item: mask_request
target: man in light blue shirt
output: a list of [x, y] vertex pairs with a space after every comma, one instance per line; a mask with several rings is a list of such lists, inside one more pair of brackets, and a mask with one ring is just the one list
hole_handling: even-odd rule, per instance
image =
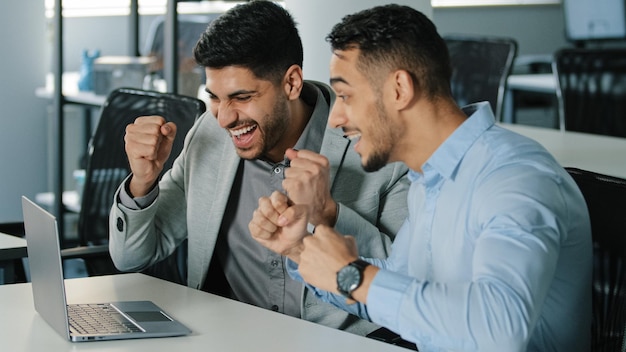
[[446, 46], [433, 25], [424, 15], [408, 7], [387, 4], [343, 18], [328, 37], [333, 49], [330, 68], [332, 86], [338, 97], [328, 122], [344, 129], [346, 136], [358, 140], [354, 147], [367, 171], [374, 171], [390, 162], [401, 161], [410, 168], [409, 215], [398, 234], [388, 259], [359, 259], [357, 247], [352, 236], [343, 236], [329, 226], [318, 226], [312, 235], [306, 231], [306, 213], [301, 206], [293, 206], [286, 195], [277, 192], [266, 198], [262, 198], [249, 226], [253, 237], [272, 250], [287, 255], [290, 275], [307, 283], [324, 300], [388, 328], [416, 344], [420, 351], [587, 351], [590, 345], [592, 244], [588, 212], [582, 194], [567, 173], [544, 148], [534, 141], [497, 126], [488, 103], [477, 103], [461, 109], [455, 104], [449, 88], [450, 68]]

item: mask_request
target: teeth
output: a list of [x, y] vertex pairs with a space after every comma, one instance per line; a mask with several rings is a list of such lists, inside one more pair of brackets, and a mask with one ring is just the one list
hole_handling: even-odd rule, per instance
[[346, 137], [351, 140], [357, 139], [361, 137], [361, 134], [359, 133], [356, 133], [348, 135]]
[[251, 131], [256, 127], [252, 125], [236, 130], [231, 130], [230, 132], [233, 136], [237, 137]]

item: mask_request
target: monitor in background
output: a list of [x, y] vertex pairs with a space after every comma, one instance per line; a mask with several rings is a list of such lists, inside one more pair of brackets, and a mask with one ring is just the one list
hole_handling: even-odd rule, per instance
[[563, 7], [565, 23], [565, 33], [568, 40], [575, 42], [582, 43], [587, 41], [617, 39], [626, 39], [626, 13], [625, 4], [626, 0], [563, 0]]

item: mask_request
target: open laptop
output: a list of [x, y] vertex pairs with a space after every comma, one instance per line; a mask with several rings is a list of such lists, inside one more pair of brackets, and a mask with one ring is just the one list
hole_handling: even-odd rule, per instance
[[[35, 309], [51, 327], [67, 339], [73, 342], [122, 339], [177, 336], [189, 334], [191, 331], [181, 323], [173, 319], [151, 301], [131, 301], [90, 304], [67, 304], [65, 290], [56, 218], [23, 195], [22, 202], [26, 239]], [[79, 327], [80, 320], [86, 320], [86, 326]], [[105, 331], [93, 331], [97, 328]], [[105, 316], [96, 317], [97, 313]]]

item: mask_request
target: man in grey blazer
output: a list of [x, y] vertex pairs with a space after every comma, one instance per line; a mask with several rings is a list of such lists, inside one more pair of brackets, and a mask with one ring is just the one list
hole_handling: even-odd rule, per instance
[[288, 194], [295, 204], [306, 204], [311, 227], [322, 224], [335, 227], [339, 232], [355, 234], [360, 252], [370, 257], [384, 258], [388, 256], [391, 241], [406, 216], [407, 168], [400, 164], [390, 165], [375, 173], [364, 173], [360, 165], [360, 160], [341, 130], [327, 127], [329, 110], [335, 98], [328, 85], [304, 80], [302, 72], [302, 44], [293, 20], [285, 9], [269, 1], [253, 1], [233, 8], [211, 23], [194, 48], [195, 59], [205, 68], [210, 111], [200, 117], [185, 138], [184, 148], [172, 167], [159, 182], [157, 178], [170, 152], [177, 126], [159, 116], [143, 116], [127, 127], [125, 141], [132, 173], [118, 189], [110, 216], [110, 254], [117, 268], [124, 271], [138, 271], [162, 260], [172, 253], [184, 240], [188, 239], [187, 284], [191, 287], [211, 292], [286, 314], [363, 335], [373, 331], [377, 326], [319, 301], [302, 284], [288, 278], [284, 266], [284, 258], [264, 248], [250, 236], [248, 225], [259, 199], [277, 190]]

